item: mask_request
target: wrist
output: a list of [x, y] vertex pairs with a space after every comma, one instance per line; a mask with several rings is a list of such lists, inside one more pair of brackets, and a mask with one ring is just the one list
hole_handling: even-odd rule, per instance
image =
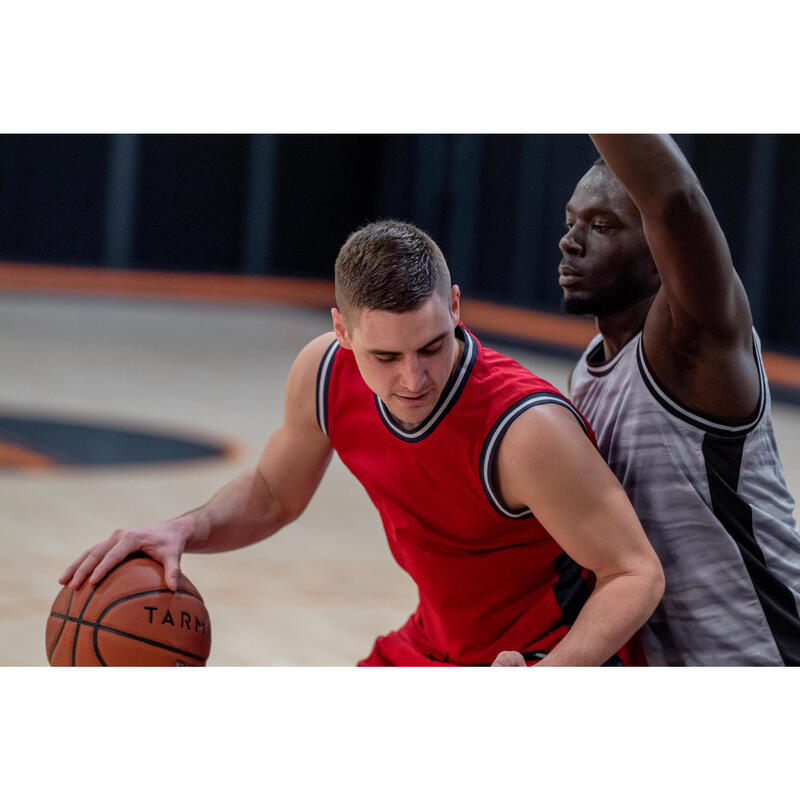
[[179, 523], [178, 531], [183, 544], [182, 551], [189, 552], [201, 550], [208, 541], [211, 530], [211, 522], [209, 516], [202, 508], [198, 508], [180, 517], [175, 521]]

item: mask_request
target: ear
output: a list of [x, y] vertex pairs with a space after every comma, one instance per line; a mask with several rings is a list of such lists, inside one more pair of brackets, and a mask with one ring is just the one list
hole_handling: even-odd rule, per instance
[[340, 311], [336, 308], [332, 308], [331, 312], [334, 330], [338, 342], [340, 346], [346, 349], [352, 349], [352, 347], [344, 318]]
[[460, 288], [455, 283], [451, 288], [451, 306], [450, 308], [454, 326], [458, 325], [460, 321]]

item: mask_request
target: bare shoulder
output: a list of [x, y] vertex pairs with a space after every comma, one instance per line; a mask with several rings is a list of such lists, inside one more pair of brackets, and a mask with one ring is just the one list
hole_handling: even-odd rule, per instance
[[538, 511], [545, 507], [571, 502], [588, 482], [595, 486], [592, 491], [599, 490], [614, 482], [613, 476], [589, 437], [582, 421], [570, 407], [555, 403], [546, 403], [528, 409], [511, 424], [499, 447], [494, 467], [494, 478], [501, 495], [510, 508], [528, 507], [539, 517]]
[[287, 418], [294, 418], [303, 417], [311, 421], [316, 419], [316, 385], [318, 372], [325, 353], [336, 338], [335, 333], [331, 330], [317, 337], [304, 346], [297, 356], [290, 370], [286, 386], [285, 399], [286, 414]]
[[586, 447], [594, 449], [587, 435], [586, 427], [577, 413], [565, 400], [564, 403], [550, 402], [534, 406], [523, 413], [511, 424], [503, 439], [498, 452], [498, 457], [501, 462], [531, 465], [563, 456], [566, 451], [577, 447], [582, 450]]
[[318, 368], [322, 358], [327, 349], [335, 341], [336, 337], [334, 331], [329, 331], [318, 336], [306, 344], [297, 355], [292, 369], [297, 368], [301, 370], [311, 369], [315, 370]]

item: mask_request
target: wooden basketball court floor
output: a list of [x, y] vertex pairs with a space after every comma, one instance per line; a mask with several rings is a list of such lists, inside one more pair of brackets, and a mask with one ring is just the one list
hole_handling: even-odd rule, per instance
[[[59, 588], [56, 577], [78, 554], [116, 529], [170, 518], [205, 502], [220, 486], [252, 465], [281, 417], [284, 379], [295, 354], [309, 339], [330, 328], [328, 312], [277, 306], [13, 294], [0, 295], [0, 414], [37, 415], [79, 422], [126, 426], [232, 445], [228, 457], [178, 463], [105, 467], [53, 466], [0, 469], [0, 665], [46, 665], [44, 630], [49, 608]], [[335, 456], [317, 493], [301, 518], [269, 539], [248, 548], [223, 554], [184, 556], [182, 567], [204, 596], [212, 621], [212, 647], [209, 665], [351, 665], [369, 653], [375, 637], [401, 625], [417, 604], [414, 584], [392, 561], [377, 514], [363, 490]], [[796, 498], [800, 491], [800, 407], [773, 402], [774, 424], [789, 487]], [[564, 391], [572, 361], [504, 346], [505, 351]]]

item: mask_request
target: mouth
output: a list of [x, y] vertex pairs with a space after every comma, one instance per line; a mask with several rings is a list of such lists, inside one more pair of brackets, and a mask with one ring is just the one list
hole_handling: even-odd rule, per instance
[[560, 264], [558, 269], [559, 273], [559, 285], [563, 287], [572, 285], [581, 281], [582, 277], [581, 273], [576, 270], [569, 265], [563, 263]]
[[395, 397], [399, 399], [402, 402], [408, 405], [419, 405], [425, 402], [430, 394], [430, 389], [424, 392], [416, 395], [402, 394], [395, 393]]

